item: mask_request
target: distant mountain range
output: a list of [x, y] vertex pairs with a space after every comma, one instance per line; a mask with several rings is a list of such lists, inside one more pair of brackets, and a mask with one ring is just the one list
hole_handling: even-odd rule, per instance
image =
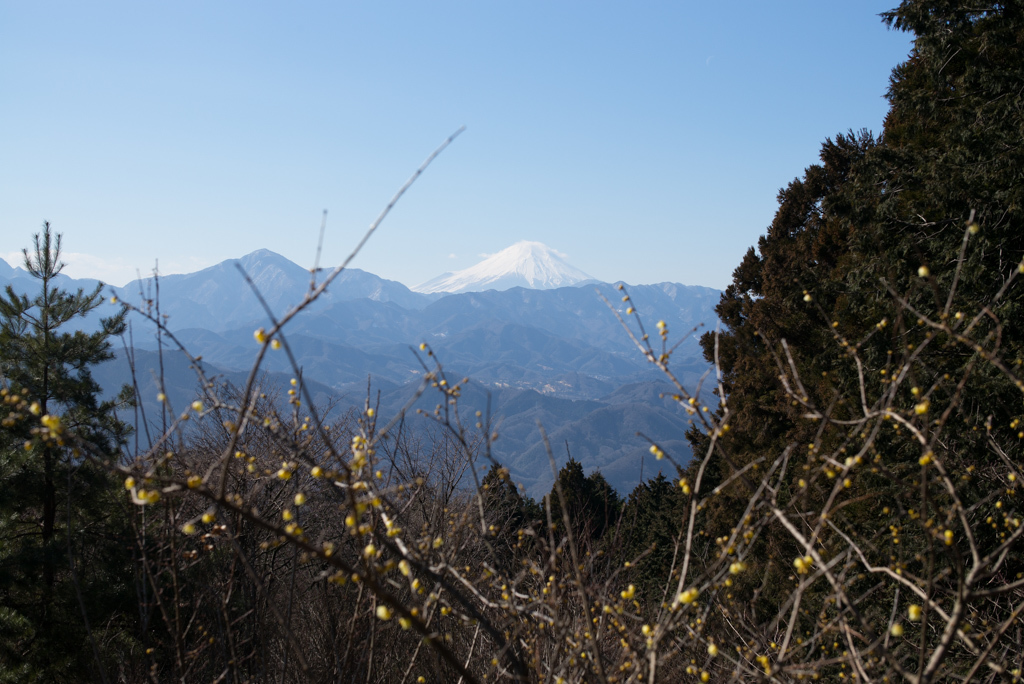
[[[345, 270], [319, 301], [294, 319], [284, 334], [306, 377], [322, 402], [337, 401], [339, 407], [361, 405], [366, 396], [367, 378], [381, 394], [382, 410], [396, 411], [411, 397], [423, 369], [412, 350], [427, 341], [452, 376], [472, 378], [462, 399], [468, 408], [485, 410], [488, 400], [501, 426], [495, 453], [536, 496], [549, 490], [552, 479], [536, 422], [543, 423], [561, 465], [568, 449], [589, 470], [599, 467], [612, 484], [624, 492], [638, 483], [647, 443], [635, 434], [642, 432], [685, 461], [688, 457], [685, 414], [657, 395], [668, 390], [660, 375], [645, 362], [602, 297], [637, 329], [614, 283], [597, 283], [540, 243], [519, 243], [467, 270], [427, 282], [417, 291], [358, 269]], [[272, 251], [260, 250], [193, 273], [163, 276], [158, 281], [160, 312], [177, 338], [223, 381], [239, 384], [257, 352], [252, 331], [268, 324], [268, 317], [241, 273], [247, 274], [276, 317], [304, 298], [314, 274]], [[708, 369], [697, 343], [700, 325], [714, 329], [719, 290], [662, 282], [628, 287], [632, 302], [650, 330], [659, 319], [667, 322], [673, 341], [688, 335], [673, 356], [674, 371], [692, 388]], [[150, 417], [156, 416], [156, 342], [150, 326], [137, 316], [132, 323], [132, 345], [144, 408]], [[180, 407], [191, 401], [197, 383], [183, 356], [165, 353], [165, 391]], [[157, 300], [157, 282], [147, 280], [109, 289], [121, 299], [135, 304]], [[114, 391], [129, 377], [125, 351], [95, 374], [107, 390]], [[267, 354], [265, 384], [284, 387], [293, 373], [282, 351]], [[27, 273], [0, 261], [0, 285], [31, 294], [39, 286]], [[61, 278], [60, 287], [94, 289], [96, 281]], [[496, 289], [445, 294], [435, 288], [478, 289], [491, 285]], [[432, 410], [437, 397], [424, 396], [420, 405]], [[82, 323], [85, 328], [96, 326], [99, 312]], [[657, 473], [650, 456], [643, 476]], [[535, 287], [507, 286], [519, 278]], [[107, 303], [99, 308], [107, 315], [114, 309]]]

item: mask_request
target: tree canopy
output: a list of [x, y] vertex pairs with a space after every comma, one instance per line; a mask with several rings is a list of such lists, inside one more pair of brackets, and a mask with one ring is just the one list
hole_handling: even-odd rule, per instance
[[41, 287], [34, 297], [18, 294], [9, 285], [0, 301], [0, 382], [7, 411], [0, 447], [0, 563], [0, 681], [40, 678], [49, 681], [76, 681], [86, 675], [99, 678], [101, 646], [87, 625], [90, 619], [118, 635], [133, 612], [126, 520], [118, 486], [103, 465], [116, 461], [129, 428], [116, 417], [117, 400], [99, 401], [100, 389], [89, 368], [112, 357], [111, 338], [124, 329], [124, 311], [103, 320], [99, 331], [87, 334], [73, 325], [100, 305], [102, 284], [90, 293], [61, 290], [55, 282], [64, 265], [60, 260], [61, 240], [45, 223], [42, 233], [35, 236], [33, 250], [24, 250], [24, 265]]

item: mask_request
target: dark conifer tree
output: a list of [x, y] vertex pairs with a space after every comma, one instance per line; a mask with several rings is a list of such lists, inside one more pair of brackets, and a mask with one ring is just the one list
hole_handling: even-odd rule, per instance
[[[839, 417], [861, 410], [851, 402], [834, 404], [838, 395], [857, 396], [859, 378], [842, 343], [857, 346], [868, 396], [881, 396], [889, 373], [915, 355], [915, 376], [898, 402], [912, 406], [911, 386], [921, 385], [943, 401], [958, 393], [958, 410], [944, 427], [942, 446], [950, 468], [969, 468], [995, 458], [985, 445], [985, 424], [1008, 425], [1019, 415], [1020, 393], [1003, 375], [965, 372], [976, 360], [976, 349], [934, 338], [908, 310], [908, 306], [940, 316], [956, 276], [955, 307], [970, 316], [989, 311], [971, 331], [975, 338], [997, 340], [1001, 357], [1019, 362], [1024, 352], [1024, 291], [1018, 282], [993, 305], [990, 299], [1024, 257], [1024, 52], [1024, 15], [1018, 2], [977, 6], [955, 0], [907, 0], [882, 17], [892, 27], [915, 34], [914, 47], [908, 60], [893, 70], [888, 96], [891, 105], [881, 136], [853, 132], [824, 142], [818, 163], [780, 192], [778, 211], [765, 236], [744, 257], [716, 309], [727, 330], [717, 341], [731, 413], [729, 433], [716, 464], [725, 478], [738, 467], [764, 456], [774, 457], [792, 443], [830, 450], [835, 444], [814, 444], [817, 425], [800, 417], [807, 410], [784, 392], [775, 357], [785, 339], [806, 389], [806, 402]], [[887, 433], [875, 443], [889, 463], [886, 473], [865, 476], [859, 484], [875, 494], [843, 510], [851, 526], [882, 500], [897, 478], [915, 476], [920, 449], [913, 441]], [[712, 506], [741, 506], [750, 492], [741, 479]], [[771, 542], [762, 558], [793, 558], [796, 548], [775, 548]], [[709, 333], [702, 340], [707, 360], [714, 360], [715, 338]], [[708, 514], [708, 536], [725, 534]], [[965, 234], [970, 242], [956, 277]], [[817, 496], [814, 487], [800, 496]]]
[[[18, 295], [9, 285], [0, 301], [0, 379], [6, 399], [19, 398], [0, 431], [0, 631], [0, 680], [88, 681], [101, 679], [102, 661], [128, 637], [132, 595], [126, 518], [118, 486], [104, 466], [117, 459], [128, 429], [114, 414], [116, 401], [99, 401], [100, 389], [89, 368], [112, 357], [110, 338], [124, 329], [124, 311], [102, 321], [100, 330], [91, 334], [74, 329], [74, 323], [96, 309], [101, 301], [101, 284], [92, 293], [62, 291], [55, 282], [64, 265], [60, 260], [61, 240], [46, 223], [42, 233], [35, 236], [34, 249], [24, 251], [25, 266], [41, 287], [36, 297]], [[101, 642], [86, 624], [105, 630], [108, 636]]]
[[[615, 524], [621, 508], [621, 502], [617, 494], [598, 470], [588, 476], [584, 475], [581, 463], [571, 457], [558, 474], [558, 483], [561, 488], [565, 503], [564, 509], [568, 514], [576, 540], [580, 543], [586, 544], [601, 537], [609, 527]], [[562, 501], [555, 486], [549, 496], [553, 523], [561, 530], [564, 530]]]

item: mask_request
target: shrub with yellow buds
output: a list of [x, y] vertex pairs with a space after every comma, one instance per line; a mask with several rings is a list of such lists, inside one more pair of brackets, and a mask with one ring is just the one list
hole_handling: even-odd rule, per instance
[[139, 489], [137, 493], [137, 500], [134, 502], [139, 505], [150, 505], [159, 502], [161, 495], [159, 491], [153, 490]]
[[813, 567], [813, 556], [808, 555], [794, 559], [793, 564], [799, 575], [800, 574], [808, 574]]
[[696, 588], [690, 588], [680, 593], [678, 597], [679, 602], [685, 604], [689, 604], [694, 602], [698, 598], [699, 594], [699, 590]]
[[920, 620], [922, 616], [922, 609], [920, 605], [915, 604], [911, 604], [908, 608], [908, 619], [915, 622]]
[[625, 600], [630, 600], [634, 598], [636, 589], [634, 585], [630, 584], [627, 589], [620, 592], [621, 598]]
[[376, 616], [381, 620], [386, 621], [392, 619], [392, 611], [385, 605], [379, 605], [376, 609]]
[[46, 414], [40, 418], [41, 424], [54, 434], [60, 434], [62, 431], [61, 419], [57, 416]]

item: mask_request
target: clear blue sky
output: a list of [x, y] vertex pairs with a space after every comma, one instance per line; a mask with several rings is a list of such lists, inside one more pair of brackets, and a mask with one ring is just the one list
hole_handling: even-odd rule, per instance
[[98, 277], [118, 286], [159, 261], [163, 272], [189, 271], [266, 247], [308, 267], [312, 264], [322, 209], [329, 209], [325, 264], [341, 260], [394, 191], [440, 141], [464, 123], [467, 130], [410, 192], [354, 265], [409, 285], [464, 267], [523, 238], [541, 241], [567, 254], [571, 263], [600, 279], [644, 283], [668, 281], [724, 287], [740, 257], [772, 221], [777, 191], [815, 160], [822, 140], [850, 128], [880, 129], [890, 69], [909, 53], [910, 36], [888, 30], [877, 16], [897, 0], [678, 2], [231, 2], [32, 2], [0, 0], [0, 255], [10, 262], [46, 218], [64, 235], [70, 275]]

